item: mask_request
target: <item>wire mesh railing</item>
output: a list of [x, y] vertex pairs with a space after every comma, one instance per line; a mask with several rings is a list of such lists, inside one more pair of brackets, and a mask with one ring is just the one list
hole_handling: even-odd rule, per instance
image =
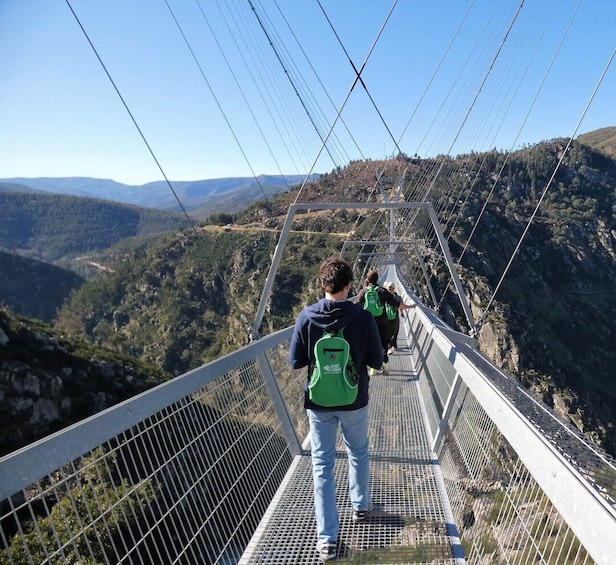
[[292, 416], [278, 390], [300, 398], [285, 372], [292, 374], [285, 359], [289, 332], [285, 330], [169, 382], [0, 460], [1, 508], [1, 539], [0, 563], [233, 563], [239, 559], [299, 448], [293, 433], [302, 426]]
[[410, 331], [414, 359], [421, 376], [419, 381], [426, 408], [426, 421], [433, 438], [433, 449], [440, 463], [448, 496], [467, 561], [471, 563], [545, 563], [554, 564], [609, 563], [613, 561], [616, 526], [616, 466], [613, 460], [537, 400], [480, 354], [468, 337], [451, 330], [425, 310], [413, 319]]

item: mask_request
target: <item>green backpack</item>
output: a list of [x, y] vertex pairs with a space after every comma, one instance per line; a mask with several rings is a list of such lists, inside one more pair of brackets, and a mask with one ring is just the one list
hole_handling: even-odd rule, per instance
[[383, 306], [377, 291], [378, 285], [369, 286], [366, 291], [364, 297], [364, 309], [369, 311], [374, 317], [378, 317], [382, 315], [383, 311]]
[[311, 374], [308, 388], [310, 400], [316, 404], [325, 407], [343, 406], [352, 404], [357, 399], [359, 375], [351, 357], [349, 344], [343, 335], [344, 327], [332, 332], [324, 332], [323, 336], [314, 345], [314, 359], [310, 366]]
[[393, 307], [391, 304], [387, 303], [385, 305], [385, 309], [388, 320], [395, 320], [398, 315], [398, 308]]

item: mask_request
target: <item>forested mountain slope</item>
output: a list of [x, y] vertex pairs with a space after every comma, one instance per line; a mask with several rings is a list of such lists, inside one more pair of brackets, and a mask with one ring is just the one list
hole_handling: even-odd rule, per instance
[[577, 140], [581, 143], [601, 152], [606, 155], [616, 160], [616, 126], [611, 126], [585, 133], [578, 136]]
[[[448, 235], [454, 258], [459, 257], [478, 218], [475, 234], [460, 263], [461, 274], [476, 315], [486, 306], [545, 188], [549, 189], [479, 333], [481, 350], [612, 453], [616, 453], [616, 381], [614, 377], [616, 332], [616, 163], [608, 155], [576, 141], [565, 154], [566, 140], [555, 140], [511, 153], [492, 152], [448, 158], [442, 168], [442, 176], [456, 174], [466, 194], [464, 212]], [[87, 282], [61, 311], [57, 327], [161, 366], [175, 375], [246, 343], [246, 323], [252, 322], [280, 229], [295, 193], [287, 193], [253, 205], [235, 217], [233, 226], [192, 228], [135, 253], [110, 271]], [[377, 215], [354, 213], [310, 212], [299, 216], [275, 284], [263, 333], [290, 325], [301, 306], [315, 298], [318, 291], [314, 278], [317, 266], [326, 255], [339, 252], [341, 241], [353, 230], [355, 238], [369, 234]], [[301, 201], [365, 201], [374, 197], [376, 171], [396, 179], [405, 170], [418, 171], [431, 165], [430, 160], [400, 156], [397, 160], [356, 162], [325, 175], [305, 188]], [[446, 293], [441, 311], [450, 323], [467, 332], [453, 297]], [[442, 292], [447, 278], [434, 271], [433, 284]], [[561, 155], [564, 161], [551, 183], [550, 179]]]
[[2, 214], [0, 225], [0, 247], [23, 256], [61, 265], [63, 260], [96, 250], [106, 249], [131, 237], [146, 237], [183, 228], [190, 224], [184, 215], [89, 198], [51, 194], [0, 191], [0, 207]]
[[0, 251], [0, 305], [23, 316], [38, 319], [48, 323], [52, 322], [55, 318], [57, 309], [61, 306], [72, 291], [83, 284], [84, 278], [71, 271], [43, 262]]

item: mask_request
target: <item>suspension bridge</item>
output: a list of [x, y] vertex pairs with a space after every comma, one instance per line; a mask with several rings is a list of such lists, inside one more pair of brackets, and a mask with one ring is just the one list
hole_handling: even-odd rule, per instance
[[[315, 541], [308, 426], [302, 404], [305, 373], [291, 370], [286, 359], [292, 327], [262, 336], [270, 298], [298, 214], [310, 210], [334, 216], [350, 209], [371, 220], [372, 230], [358, 238], [354, 228], [339, 252], [353, 264], [358, 281], [370, 267], [395, 284], [403, 298], [418, 305], [401, 324], [398, 349], [391, 359], [390, 375], [371, 378], [370, 427], [371, 490], [377, 508], [364, 524], [351, 521], [344, 447], [339, 441], [335, 473], [341, 522], [338, 562], [438, 564], [487, 563], [612, 564], [616, 555], [616, 463], [479, 351], [477, 336], [528, 230], [523, 231], [484, 308], [472, 304], [460, 276], [460, 264], [507, 162], [506, 157], [469, 231], [459, 230], [483, 165], [479, 152], [463, 165], [447, 156], [464, 136], [477, 146], [492, 142], [527, 71], [540, 32], [550, 26], [550, 14], [537, 6], [525, 17], [524, 1], [501, 9], [490, 28], [495, 31], [484, 51], [468, 57], [460, 74], [468, 77], [463, 94], [438, 117], [443, 125], [425, 128], [442, 141], [443, 155], [430, 159], [407, 159], [401, 150], [402, 135], [394, 137], [361, 76], [392, 12], [387, 16], [363, 65], [351, 64], [354, 73], [349, 95], [361, 84], [389, 136], [400, 167], [395, 171], [373, 170], [374, 185], [362, 202], [302, 202], [303, 184], [289, 208], [251, 326], [250, 344], [0, 459], [0, 563], [125, 563], [308, 564], [318, 562]], [[292, 72], [275, 31], [256, 2], [248, 3], [321, 143], [306, 179], [324, 152], [337, 164], [346, 158], [334, 126], [340, 125], [348, 96], [330, 120], [316, 115], [306, 91]], [[553, 175], [539, 193], [526, 227], [531, 225], [605, 75], [604, 70], [553, 168]], [[67, 2], [165, 179], [165, 171], [71, 4]], [[447, 325], [439, 314], [446, 295], [455, 301], [464, 332]], [[466, 244], [454, 259], [449, 245], [457, 229], [466, 235]], [[535, 30], [526, 42], [511, 40], [517, 30]], [[447, 277], [446, 289], [433, 285], [436, 272]], [[404, 130], [417, 119], [427, 87]], [[187, 44], [192, 48], [171, 6], [166, 3]], [[172, 185], [168, 184], [182, 210], [187, 213]], [[524, 55], [517, 53], [521, 44], [529, 47]], [[606, 72], [615, 55], [607, 56]]]
[[[304, 209], [361, 207], [367, 204], [295, 204], [290, 209], [262, 296], [249, 345], [0, 459], [2, 563], [318, 563], [315, 545], [310, 459], [302, 393], [305, 374], [289, 369], [286, 355], [292, 327], [262, 338], [257, 332], [295, 214]], [[403, 298], [419, 305], [401, 324], [398, 350], [391, 358], [390, 375], [371, 377], [370, 426], [371, 488], [377, 509], [364, 524], [353, 523], [348, 499], [347, 470], [343, 444], [339, 441], [336, 468], [341, 525], [338, 560], [348, 563], [611, 563], [616, 547], [615, 462], [483, 356], [474, 338], [446, 326], [416, 293], [420, 271], [410, 253], [397, 253], [399, 239], [394, 231], [391, 238], [360, 242], [371, 247], [373, 260], [367, 263], [400, 288]], [[383, 203], [384, 214], [417, 213], [416, 222], [439, 232], [432, 207], [426, 203]], [[441, 258], [456, 273], [443, 236]], [[467, 301], [458, 278], [452, 276], [460, 301]], [[463, 308], [473, 326], [472, 312], [467, 303]]]

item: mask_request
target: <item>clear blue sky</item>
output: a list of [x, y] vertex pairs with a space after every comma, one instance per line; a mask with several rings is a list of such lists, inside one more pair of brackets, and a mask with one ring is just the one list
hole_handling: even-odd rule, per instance
[[[0, 0], [0, 178], [78, 176], [109, 178], [132, 185], [163, 179], [162, 170], [169, 180], [191, 180], [267, 174], [299, 174], [328, 171], [358, 158], [382, 159], [400, 150], [410, 155], [454, 154], [495, 148], [508, 150], [547, 139], [572, 136], [616, 45], [616, 2], [612, 0], [526, 0], [520, 10], [517, 0], [399, 0], [376, 44], [375, 40], [394, 2], [387, 0], [320, 0], [326, 17], [316, 0], [251, 0], [261, 21], [257, 20], [247, 0], [69, 0], [73, 8], [158, 161], [159, 168], [84, 35], [65, 0]], [[616, 64], [614, 60], [576, 134], [616, 124]], [[351, 90], [355, 76], [344, 49], [359, 70], [374, 45], [361, 75], [367, 91], [359, 83]], [[321, 143], [350, 91], [347, 103], [324, 151]]]

